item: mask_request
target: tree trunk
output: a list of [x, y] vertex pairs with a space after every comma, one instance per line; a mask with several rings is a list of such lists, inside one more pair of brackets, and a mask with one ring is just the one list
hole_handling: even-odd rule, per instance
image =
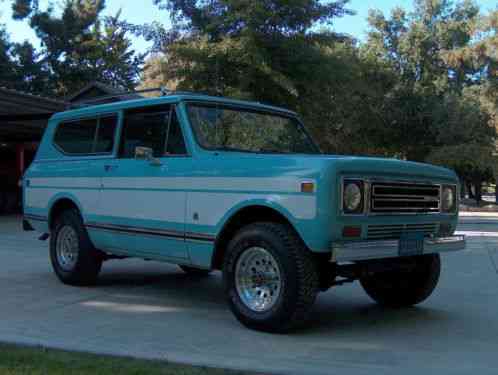
[[475, 192], [475, 198], [477, 205], [479, 205], [482, 199], [482, 182], [480, 179], [476, 179], [474, 182]]
[[495, 181], [495, 202], [498, 203], [498, 178], [496, 178]]
[[472, 190], [472, 183], [470, 181], [466, 181], [466, 185], [468, 194], [468, 198], [470, 199], [474, 199], [475, 198]]
[[[465, 181], [463, 178], [460, 178], [460, 199], [465, 199], [466, 192], [466, 188]], [[498, 200], [498, 196], [497, 194], [497, 198]]]

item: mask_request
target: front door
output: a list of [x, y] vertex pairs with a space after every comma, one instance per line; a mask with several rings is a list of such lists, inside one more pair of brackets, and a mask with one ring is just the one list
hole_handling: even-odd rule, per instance
[[[186, 172], [191, 170], [191, 159], [187, 153], [182, 133], [177, 118], [174, 105], [158, 106], [131, 110], [124, 113], [118, 157], [103, 166], [102, 188], [100, 204], [100, 224], [113, 237], [109, 244], [109, 250], [114, 252], [157, 259], [177, 259], [188, 258], [185, 237], [186, 191], [179, 183]], [[155, 162], [134, 158], [137, 147], [152, 149]]]

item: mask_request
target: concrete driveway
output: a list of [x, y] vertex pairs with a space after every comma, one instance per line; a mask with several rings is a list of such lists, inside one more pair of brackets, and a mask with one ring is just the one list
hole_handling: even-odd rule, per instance
[[38, 241], [35, 234], [21, 232], [19, 218], [5, 217], [0, 219], [0, 341], [43, 345], [58, 348], [151, 358], [220, 367], [290, 374], [418, 374], [427, 371], [436, 374], [497, 374], [498, 354], [498, 276], [492, 262], [489, 249], [498, 263], [498, 217], [463, 217], [459, 230], [471, 236], [468, 251], [444, 256], [442, 280], [435, 294], [420, 307], [399, 311], [381, 309], [370, 301], [358, 284], [339, 287], [319, 296], [310, 328], [291, 335], [273, 335], [254, 332], [240, 326], [228, 309], [222, 293], [221, 275], [217, 273], [205, 280], [189, 277], [176, 268], [165, 264], [135, 260], [115, 261], [105, 263], [99, 286], [91, 288], [75, 288], [59, 284], [49, 265], [47, 243]]

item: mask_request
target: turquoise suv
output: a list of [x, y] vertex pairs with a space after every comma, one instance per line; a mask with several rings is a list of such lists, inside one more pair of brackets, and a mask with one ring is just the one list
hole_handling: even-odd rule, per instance
[[50, 258], [56, 275], [67, 285], [85, 285], [95, 283], [104, 261], [131, 257], [170, 262], [196, 277], [206, 276], [213, 270], [222, 270], [227, 301], [238, 320], [250, 328], [276, 332], [288, 331], [305, 321], [319, 291], [357, 280], [374, 300], [385, 305], [403, 307], [420, 303], [432, 293], [440, 276], [440, 253], [461, 250], [466, 246], [464, 237], [453, 235], [457, 224], [459, 188], [457, 176], [450, 170], [429, 165], [389, 159], [323, 155], [294, 112], [262, 104], [187, 93], [173, 93], [166, 96], [84, 107], [54, 115], [49, 122], [35, 159], [23, 179], [24, 227], [42, 232], [41, 240], [50, 238]]

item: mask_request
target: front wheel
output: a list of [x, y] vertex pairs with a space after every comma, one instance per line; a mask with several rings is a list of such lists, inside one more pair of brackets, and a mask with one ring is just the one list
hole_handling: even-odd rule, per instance
[[400, 260], [403, 264], [403, 268], [377, 273], [364, 277], [360, 279], [361, 284], [368, 295], [379, 304], [391, 307], [406, 307], [415, 305], [424, 301], [431, 295], [437, 285], [440, 276], [441, 264], [439, 254], [432, 254], [428, 255], [418, 256]]
[[312, 255], [292, 229], [288, 225], [273, 223], [255, 223], [242, 228], [229, 243], [224, 261], [223, 274], [226, 297], [233, 313], [240, 322], [251, 329], [270, 332], [286, 332], [305, 322], [319, 290], [319, 281], [317, 268]]
[[103, 259], [99, 251], [94, 248], [89, 238], [81, 217], [76, 210], [66, 210], [56, 219], [54, 227], [51, 233], [50, 246], [50, 257], [53, 268], [58, 277], [63, 283], [71, 285], [90, 285], [95, 283], [100, 272]]

